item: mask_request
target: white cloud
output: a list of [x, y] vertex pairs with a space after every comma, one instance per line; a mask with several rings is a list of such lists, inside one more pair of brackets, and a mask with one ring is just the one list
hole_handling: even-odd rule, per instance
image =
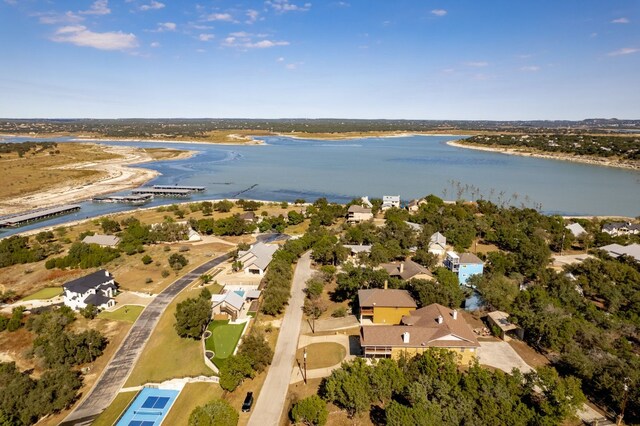
[[78, 23], [84, 20], [84, 18], [70, 11], [63, 14], [57, 14], [53, 13], [39, 14], [37, 15], [40, 23], [45, 24], [51, 25], [58, 24], [69, 24]]
[[269, 48], [279, 46], [286, 46], [290, 44], [288, 41], [277, 41], [265, 40], [261, 40], [261, 41], [253, 43], [248, 43], [244, 45], [244, 47], [251, 48]]
[[202, 33], [204, 34], [200, 34], [198, 38], [201, 41], [209, 41], [215, 38], [215, 35], [213, 34], [206, 34]]
[[79, 12], [80, 14], [91, 15], [106, 15], [112, 13], [108, 6], [108, 0], [96, 0], [91, 6], [88, 10]]
[[285, 58], [283, 57], [279, 57], [275, 60], [278, 62], [284, 62]]
[[628, 48], [622, 48], [612, 52], [608, 53], [608, 56], [619, 56], [633, 54], [639, 52], [640, 52], [640, 48], [632, 48], [626, 47]]
[[258, 11], [253, 9], [249, 9], [246, 13], [248, 19], [246, 22], [247, 24], [251, 24], [255, 22], [259, 19], [259, 13]]
[[133, 34], [128, 34], [121, 32], [109, 32], [99, 33], [91, 31], [84, 26], [79, 25], [73, 26], [65, 26], [58, 29], [51, 39], [53, 41], [63, 43], [70, 43], [78, 46], [91, 47], [102, 50], [126, 50], [134, 48], [138, 46], [137, 37]]
[[177, 24], [172, 22], [165, 22], [163, 23], [158, 23], [158, 28], [154, 31], [156, 32], [175, 31], [177, 27]]
[[306, 3], [299, 5], [294, 4], [289, 2], [289, 0], [269, 0], [265, 2], [265, 6], [269, 6], [278, 13], [282, 13], [292, 11], [297, 11], [302, 12], [307, 11], [311, 8], [312, 4], [310, 3]]
[[238, 31], [240, 32], [233, 32], [229, 34], [229, 35], [233, 37], [244, 38], [251, 37], [252, 35], [252, 34], [242, 31]]
[[304, 64], [303, 62], [298, 62], [294, 63], [290, 63], [285, 65], [285, 68], [289, 70], [294, 70], [298, 68], [300, 66]]
[[215, 13], [207, 15], [205, 19], [208, 21], [216, 21], [233, 22], [234, 20], [232, 16], [228, 13]]
[[536, 72], [540, 70], [540, 68], [541, 67], [533, 65], [535, 66], [524, 66], [520, 68], [521, 71], [528, 72]]
[[[261, 49], [282, 46], [286, 46], [290, 44], [288, 41], [276, 41], [267, 39], [256, 41], [252, 40], [253, 35], [245, 32], [236, 32], [231, 34], [223, 40], [222, 45], [228, 47], [234, 47], [244, 49]], [[256, 36], [260, 38], [260, 35]]]
[[351, 4], [347, 2], [343, 1], [339, 1], [332, 4], [334, 5], [334, 6], [342, 8], [346, 8], [351, 6]]
[[435, 9], [430, 11], [431, 14], [440, 17], [444, 16], [448, 13], [446, 10], [442, 9]]
[[150, 42], [150, 47], [155, 48], [157, 48], [161, 46], [162, 45], [158, 42], [152, 42], [151, 44]]
[[149, 4], [144, 4], [139, 7], [140, 10], [143, 11], [156, 10], [161, 9], [165, 7], [165, 4], [157, 1], [156, 0], [152, 0]]
[[211, 30], [214, 28], [213, 26], [196, 24], [192, 23], [190, 23], [189, 22], [188, 27], [191, 28], [198, 30]]
[[470, 67], [485, 67], [489, 65], [488, 62], [484, 61], [473, 61], [471, 62], [467, 62], [463, 64]]
[[618, 18], [611, 21], [611, 23], [618, 24], [626, 24], [630, 23], [630, 21], [629, 19], [625, 17], [620, 17], [622, 18]]

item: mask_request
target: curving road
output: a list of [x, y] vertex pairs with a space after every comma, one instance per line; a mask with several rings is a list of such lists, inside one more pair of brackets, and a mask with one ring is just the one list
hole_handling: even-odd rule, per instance
[[158, 295], [154, 299], [141, 314], [134, 324], [116, 352], [87, 396], [64, 421], [61, 425], [88, 425], [103, 411], [109, 406], [125, 382], [150, 336], [155, 328], [160, 317], [175, 296], [209, 270], [229, 259], [231, 255], [227, 253], [203, 264], [172, 283]]
[[304, 290], [306, 281], [312, 276], [310, 252], [306, 252], [298, 261], [294, 274], [292, 285], [292, 294], [283, 319], [272, 362], [265, 381], [260, 392], [254, 409], [247, 426], [279, 425], [289, 385], [297, 348], [297, 344], [301, 328], [304, 298]]

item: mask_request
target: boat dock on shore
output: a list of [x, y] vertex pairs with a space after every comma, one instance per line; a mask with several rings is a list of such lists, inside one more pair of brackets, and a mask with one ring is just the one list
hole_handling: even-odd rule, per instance
[[164, 189], [148, 187], [143, 187], [131, 191], [133, 195], [144, 195], [149, 194], [153, 196], [165, 197], [186, 198], [193, 192], [185, 189]]
[[141, 205], [153, 200], [154, 197], [153, 194], [141, 194], [139, 195], [113, 196], [100, 197], [96, 197], [92, 198], [92, 202], [105, 203], [123, 203], [137, 205]]
[[154, 185], [153, 188], [155, 189], [159, 189], [163, 190], [168, 189], [172, 189], [187, 190], [191, 192], [203, 192], [207, 189], [206, 188], [205, 186], [194, 186], [174, 185]]
[[9, 228], [18, 227], [33, 222], [78, 211], [81, 209], [81, 205], [64, 205], [56, 207], [36, 210], [16, 215], [5, 216], [0, 219], [0, 228]]

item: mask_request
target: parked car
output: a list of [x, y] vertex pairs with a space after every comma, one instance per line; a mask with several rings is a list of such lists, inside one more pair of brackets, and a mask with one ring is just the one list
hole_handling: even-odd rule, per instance
[[242, 406], [242, 412], [249, 412], [251, 409], [253, 402], [253, 393], [251, 392], [247, 392], [247, 393]]

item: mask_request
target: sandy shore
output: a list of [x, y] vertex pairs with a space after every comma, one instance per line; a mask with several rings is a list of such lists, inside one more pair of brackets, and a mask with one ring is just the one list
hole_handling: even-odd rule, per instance
[[640, 170], [640, 164], [621, 161], [614, 161], [603, 158], [580, 156], [575, 156], [570, 154], [533, 152], [525, 151], [515, 148], [503, 148], [465, 144], [458, 141], [448, 141], [447, 144], [451, 146], [482, 151], [499, 153], [503, 154], [557, 160], [568, 161], [592, 165], [620, 168], [635, 170]]
[[170, 140], [154, 139], [121, 138], [89, 138], [77, 137], [69, 140], [75, 142], [116, 142], [129, 143], [133, 142], [138, 143], [154, 143], [177, 144], [190, 144], [213, 145], [264, 145], [264, 142], [253, 137], [246, 137], [242, 135], [234, 134], [229, 134], [228, 137], [237, 141], [238, 142], [220, 142], [201, 140], [178, 140], [174, 139]]
[[[99, 195], [120, 191], [140, 186], [159, 175], [158, 171], [136, 167], [129, 167], [132, 165], [155, 161], [151, 155], [139, 149], [125, 146], [105, 146], [105, 151], [121, 156], [121, 158], [92, 162], [85, 162], [68, 165], [61, 168], [79, 170], [83, 169], [103, 172], [102, 176], [97, 180], [81, 183], [63, 184], [45, 191], [33, 193], [24, 196], [7, 199], [1, 202], [0, 215], [11, 214], [36, 209], [77, 202], [89, 199]], [[190, 158], [196, 151], [186, 151], [173, 158], [174, 160]]]

